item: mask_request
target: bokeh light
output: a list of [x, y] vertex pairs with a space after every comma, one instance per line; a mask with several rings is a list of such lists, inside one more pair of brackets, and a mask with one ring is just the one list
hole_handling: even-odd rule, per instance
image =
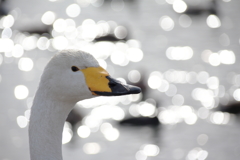
[[173, 7], [174, 11], [178, 13], [182, 13], [186, 11], [187, 7], [187, 4], [182, 0], [175, 0], [173, 3]]
[[58, 19], [54, 22], [53, 27], [56, 32], [62, 32], [66, 30], [64, 29], [68, 26], [67, 25], [64, 19]]
[[205, 160], [208, 156], [208, 152], [207, 151], [200, 148], [195, 148], [191, 150], [190, 150], [187, 155], [186, 159], [188, 160], [192, 160], [196, 159], [201, 160]]
[[171, 20], [173, 19], [168, 16], [162, 16], [159, 21], [159, 24], [161, 28], [165, 31], [170, 31], [174, 28], [174, 24], [175, 24], [173, 20]]
[[123, 39], [126, 38], [128, 33], [127, 34], [127, 29], [123, 26], [119, 26], [117, 27], [116, 27], [114, 31], [114, 35], [119, 39]]
[[44, 24], [49, 25], [53, 24], [53, 22], [54, 22], [56, 17], [55, 13], [51, 11], [48, 11], [43, 14], [41, 19]]
[[20, 58], [18, 64], [18, 68], [23, 71], [31, 71], [34, 65], [33, 61], [32, 60], [32, 59], [25, 57], [24, 58]]
[[67, 122], [66, 121], [63, 128], [62, 139], [62, 144], [65, 144], [70, 142], [72, 138], [73, 135], [71, 127], [71, 124]]
[[139, 82], [141, 78], [141, 73], [137, 70], [131, 70], [128, 74], [128, 78], [130, 82], [135, 83]]
[[[217, 159], [222, 158], [238, 159], [236, 135], [228, 139], [228, 127], [233, 126], [232, 134], [238, 131], [238, 120], [236, 116], [240, 99], [240, 74], [238, 70], [238, 59], [237, 50], [240, 38], [237, 30], [239, 26], [237, 18], [238, 13], [237, 6], [238, 1], [224, 0], [218, 1], [212, 0], [156, 0], [152, 1], [120, 0], [77, 0], [70, 2], [59, 0], [47, 0], [45, 8], [40, 2], [37, 10], [26, 8], [33, 5], [19, 5], [17, 1], [13, 4], [2, 1], [0, 24], [1, 33], [0, 38], [0, 61], [1, 69], [0, 82], [3, 94], [2, 109], [3, 113], [0, 117], [0, 125], [3, 129], [2, 138], [5, 149], [13, 151], [16, 147], [23, 155], [28, 152], [22, 152], [27, 141], [21, 134], [27, 130], [34, 94], [42, 72], [48, 61], [56, 52], [66, 49], [78, 49], [88, 52], [94, 56], [100, 65], [108, 71], [110, 75], [123, 83], [128, 83], [142, 87], [142, 94], [111, 97], [98, 97], [78, 102], [75, 107], [80, 111], [79, 115], [73, 118], [78, 122], [65, 122], [62, 134], [65, 156], [72, 152], [72, 158], [78, 156], [71, 148], [72, 143], [77, 146], [84, 160], [95, 156], [106, 157], [106, 149], [113, 153], [118, 150], [120, 159], [132, 159], [143, 160], [166, 157], [170, 159], [203, 160], [213, 157]], [[224, 140], [224, 144], [229, 146], [230, 141], [233, 147], [230, 149], [223, 146], [211, 150], [215, 139]], [[8, 154], [3, 153], [3, 159], [16, 159], [14, 154]], [[162, 139], [176, 141], [177, 134], [177, 143], [165, 143]], [[13, 93], [4, 98], [8, 90]], [[124, 145], [125, 140], [129, 140], [129, 146]], [[180, 131], [184, 127], [189, 134]], [[201, 128], [201, 132], [196, 132], [197, 128]], [[192, 139], [186, 143], [185, 138]], [[159, 141], [164, 142], [158, 147]]]
[[37, 45], [38, 49], [43, 50], [49, 49], [48, 48], [50, 44], [49, 39], [45, 37], [40, 37], [37, 42]]
[[120, 51], [116, 51], [112, 53], [111, 56], [111, 61], [115, 64], [122, 66], [126, 66], [128, 63], [129, 62], [125, 54], [123, 54], [125, 53]]
[[203, 106], [209, 109], [212, 109], [214, 106], [215, 102], [214, 98], [214, 94], [212, 90], [210, 90], [202, 88], [195, 88], [192, 92], [192, 97], [196, 100], [200, 101]]
[[14, 46], [14, 42], [10, 39], [6, 38], [2, 39], [0, 39], [0, 43], [1, 49], [0, 47], [0, 52], [11, 52]]
[[84, 138], [90, 137], [89, 136], [91, 132], [91, 129], [90, 131], [89, 127], [83, 125], [79, 127], [77, 131], [77, 132], [79, 136], [79, 137]]
[[187, 28], [191, 26], [192, 22], [192, 21], [191, 17], [185, 14], [182, 14], [179, 18], [179, 23], [182, 27]]
[[27, 87], [23, 85], [20, 85], [16, 86], [14, 90], [14, 94], [16, 98], [17, 99], [21, 100], [27, 98], [29, 93], [29, 91]]
[[20, 128], [25, 128], [28, 124], [28, 119], [24, 116], [18, 116], [17, 119], [17, 123]]
[[118, 139], [120, 135], [119, 131], [115, 128], [111, 127], [113, 128], [106, 128], [103, 132], [105, 138], [109, 141], [114, 141]]
[[76, 17], [80, 14], [81, 10], [80, 6], [77, 4], [73, 4], [69, 5], [66, 9], [66, 14], [70, 17]]
[[11, 15], [7, 15], [3, 17], [2, 20], [2, 25], [4, 28], [8, 28], [12, 27], [15, 21], [14, 17]]
[[219, 41], [222, 46], [229, 46], [231, 42], [229, 36], [225, 33], [224, 33], [220, 35], [219, 40]]
[[1, 65], [3, 61], [3, 57], [1, 53], [0, 55], [0, 65]]
[[211, 122], [215, 124], [220, 125], [227, 124], [229, 122], [230, 118], [230, 114], [228, 113], [226, 113], [218, 111], [213, 113], [212, 113], [210, 117]]
[[18, 44], [16, 44], [13, 48], [12, 52], [12, 56], [16, 58], [20, 58], [24, 53], [24, 50], [22, 46]]
[[206, 71], [202, 71], [198, 73], [197, 78], [198, 82], [202, 84], [206, 84], [209, 77], [209, 73], [206, 72]]
[[55, 37], [53, 40], [52, 44], [54, 48], [58, 50], [62, 50], [66, 48], [67, 48], [68, 44], [68, 40], [63, 36], [57, 36], [59, 37]]
[[206, 21], [208, 26], [211, 28], [219, 28], [221, 26], [221, 22], [219, 18], [215, 15], [210, 15], [208, 16]]
[[138, 62], [142, 60], [143, 58], [143, 53], [141, 49], [137, 48], [129, 48], [127, 51], [128, 55], [128, 59], [133, 62]]
[[166, 52], [166, 56], [171, 60], [187, 60], [191, 59], [193, 55], [193, 51], [191, 47], [187, 46], [183, 47], [169, 47]]
[[94, 142], [90, 142], [92, 143], [88, 143], [84, 144], [83, 149], [83, 151], [87, 154], [97, 154], [101, 151], [101, 147], [98, 143]]
[[231, 65], [235, 63], [236, 59], [234, 52], [230, 50], [221, 50], [217, 52], [219, 53], [215, 53], [209, 50], [206, 50], [202, 52], [202, 60], [207, 63], [208, 63], [213, 66], [219, 66], [220, 64]]
[[145, 102], [144, 102], [140, 103], [140, 104], [137, 109], [140, 115], [144, 116], [145, 117], [150, 117], [154, 115], [156, 111], [156, 108], [153, 104]]
[[178, 105], [179, 106], [183, 105], [184, 101], [184, 97], [182, 95], [178, 94], [176, 96], [175, 94], [172, 98], [172, 101], [173, 105]]
[[12, 34], [12, 29], [10, 28], [7, 28], [3, 29], [1, 36], [3, 38], [11, 38]]
[[240, 89], [236, 89], [233, 93], [233, 97], [236, 101], [240, 101]]
[[156, 89], [160, 87], [162, 82], [162, 80], [161, 76], [162, 76], [160, 72], [155, 71], [154, 73], [153, 71], [149, 77], [148, 82], [149, 87], [153, 89]]
[[177, 87], [173, 84], [169, 84], [168, 89], [165, 93], [166, 95], [170, 97], [174, 96], [177, 92]]
[[143, 146], [143, 151], [145, 155], [152, 157], [157, 156], [159, 154], [160, 150], [158, 146], [153, 144], [148, 144]]
[[197, 140], [198, 144], [203, 146], [204, 145], [207, 143], [209, 138], [208, 139], [208, 135], [204, 134], [200, 134], [197, 138]]
[[220, 59], [222, 64], [226, 64], [231, 65], [229, 64], [234, 64], [236, 60], [234, 52], [226, 50], [221, 50], [219, 54], [220, 55]]
[[37, 46], [37, 37], [33, 35], [31, 36], [29, 36], [25, 38], [24, 39], [22, 43], [22, 45], [25, 51], [26, 50], [32, 50], [36, 48]]

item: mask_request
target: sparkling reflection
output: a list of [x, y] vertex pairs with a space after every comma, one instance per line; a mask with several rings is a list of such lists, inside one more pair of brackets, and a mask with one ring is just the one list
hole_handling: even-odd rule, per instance
[[1, 48], [0, 46], [0, 52], [11, 52], [14, 46], [14, 42], [10, 39], [6, 38], [2, 39], [0, 39], [0, 44]]
[[177, 92], [177, 88], [174, 84], [170, 84], [167, 91], [165, 93], [166, 95], [171, 97], [175, 95]]
[[234, 52], [229, 50], [221, 50], [217, 53], [213, 53], [213, 52], [209, 50], [205, 50], [204, 52], [203, 50], [202, 56], [202, 60], [207, 63], [208, 63], [213, 66], [219, 66], [221, 64], [231, 65], [235, 63], [236, 60]]
[[81, 10], [80, 6], [77, 4], [73, 4], [69, 5], [66, 9], [66, 12], [69, 17], [76, 17], [80, 14]]
[[77, 131], [77, 132], [79, 136], [79, 137], [84, 138], [90, 137], [89, 136], [91, 132], [91, 129], [90, 131], [89, 127], [83, 125], [79, 127]]
[[16, 44], [13, 48], [12, 52], [12, 56], [16, 58], [18, 58], [22, 57], [23, 53], [24, 55], [24, 50], [22, 46], [18, 44]]
[[[238, 63], [238, 57], [236, 48], [239, 44], [239, 36], [233, 28], [239, 28], [236, 19], [232, 14], [236, 11], [226, 12], [232, 4], [232, 0], [212, 1], [217, 3], [217, 7], [199, 0], [192, 1], [186, 0], [155, 0], [154, 5], [149, 7], [150, 2], [131, 0], [127, 1], [121, 0], [77, 0], [73, 2], [67, 2], [63, 9], [65, 17], [56, 10], [45, 10], [32, 17], [38, 17], [39, 23], [28, 25], [25, 13], [20, 9], [15, 9], [8, 14], [1, 16], [0, 21], [1, 36], [0, 41], [0, 59], [1, 71], [0, 80], [2, 87], [14, 85], [10, 90], [16, 102], [21, 101], [25, 107], [16, 109], [10, 107], [7, 111], [7, 118], [0, 116], [0, 127], [5, 126], [13, 120], [18, 129], [5, 130], [10, 133], [13, 146], [22, 147], [25, 141], [15, 135], [19, 129], [26, 130], [29, 120], [33, 97], [33, 88], [50, 57], [57, 51], [65, 49], [80, 49], [91, 53], [103, 68], [107, 69], [111, 75], [124, 78], [117, 78], [125, 83], [130, 82], [141, 87], [144, 93], [119, 97], [99, 97], [77, 103], [77, 107], [83, 110], [81, 120], [75, 126], [66, 122], [64, 126], [62, 143], [66, 144], [72, 141], [81, 146], [87, 157], [93, 154], [105, 155], [105, 150], [122, 147], [123, 140], [128, 139], [130, 145], [125, 149], [140, 148], [126, 155], [132, 158], [135, 153], [135, 159], [140, 160], [168, 157], [176, 159], [197, 160], [208, 159], [209, 154], [214, 155], [216, 151], [199, 148], [187, 148], [185, 144], [178, 148], [170, 143], [161, 143], [161, 154], [158, 141], [166, 138], [166, 142], [174, 137], [178, 138], [180, 145], [186, 136], [177, 131], [183, 126], [190, 130], [188, 137], [194, 136], [198, 146], [212, 146], [210, 133], [220, 132], [213, 138], [219, 138], [226, 133], [223, 125], [234, 125], [238, 123], [233, 114], [228, 113], [221, 108], [231, 103], [238, 103], [240, 99], [240, 74], [237, 69]], [[122, 127], [116, 125], [129, 118], [142, 119], [157, 119], [163, 127]], [[193, 130], [204, 124], [200, 133], [193, 135]], [[64, 1], [50, 0], [52, 4], [57, 5]], [[224, 136], [224, 140], [228, 145], [228, 138]], [[18, 85], [26, 82], [30, 85]], [[109, 22], [109, 18], [116, 20]], [[18, 77], [9, 76], [10, 73]], [[64, 145], [66, 150], [70, 146]], [[217, 148], [218, 153], [216, 157], [221, 154]], [[7, 159], [15, 159], [8, 157], [3, 157]], [[101, 16], [107, 19], [101, 20]], [[238, 129], [236, 126], [232, 132]], [[35, 23], [35, 19], [30, 20]]]
[[166, 124], [172, 124], [181, 123], [179, 122], [184, 121], [186, 124], [191, 125], [195, 124], [198, 118], [194, 111], [192, 107], [185, 105], [183, 106], [170, 106], [167, 108], [163, 108], [161, 112], [159, 113], [158, 117], [161, 123]]
[[102, 133], [103, 133], [105, 138], [109, 141], [114, 141], [118, 139], [120, 134], [118, 130], [118, 129], [111, 127], [107, 128], [105, 128]]
[[240, 101], [240, 89], [236, 89], [233, 93], [233, 96], [236, 101]]
[[14, 94], [16, 98], [17, 99], [22, 100], [20, 99], [24, 99], [28, 97], [29, 91], [27, 87], [23, 85], [19, 85], [17, 86], [16, 86], [14, 90]]
[[63, 36], [57, 36], [59, 37], [55, 37], [53, 40], [52, 44], [55, 49], [60, 50], [66, 49], [68, 45], [68, 40]]
[[40, 37], [37, 42], [37, 45], [38, 49], [43, 50], [49, 49], [48, 48], [50, 44], [50, 43], [48, 39], [49, 38], [44, 37]]
[[63, 32], [67, 26], [67, 25], [64, 19], [58, 19], [54, 22], [53, 27], [56, 32]]
[[191, 47], [187, 46], [183, 47], [169, 47], [166, 52], [166, 56], [171, 60], [187, 60], [191, 59], [193, 55], [193, 51]]
[[179, 106], [183, 105], [184, 101], [184, 97], [182, 95], [178, 94], [176, 96], [175, 94], [172, 98], [172, 101], [173, 105], [178, 105]]
[[11, 15], [6, 15], [8, 16], [4, 16], [1, 20], [1, 24], [4, 28], [8, 28], [12, 27], [15, 21], [14, 17]]
[[195, 160], [196, 159], [201, 160], [205, 160], [208, 156], [208, 152], [207, 151], [200, 148], [195, 148], [189, 151], [187, 156], [186, 159], [189, 160]]
[[126, 38], [128, 33], [127, 34], [127, 29], [126, 28], [122, 26], [117, 26], [119, 27], [116, 27], [114, 31], [114, 35], [119, 39], [123, 39]]
[[229, 36], [225, 33], [224, 33], [220, 35], [219, 40], [220, 44], [224, 46], [229, 46], [230, 44], [230, 40]]
[[71, 127], [71, 124], [67, 122], [66, 121], [63, 128], [62, 139], [62, 144], [65, 144], [70, 142], [72, 138], [73, 135]]
[[148, 80], [148, 84], [150, 88], [155, 89], [159, 88], [161, 86], [162, 78], [161, 79], [162, 76], [160, 72], [156, 71], [154, 72], [152, 72]]
[[6, 28], [2, 31], [1, 38], [11, 38], [12, 34], [12, 32], [11, 28]]
[[151, 157], [156, 156], [159, 154], [160, 150], [158, 146], [153, 144], [146, 144], [148, 145], [144, 145], [143, 150], [144, 154]]
[[3, 61], [3, 57], [1, 53], [0, 55], [0, 65], [1, 65]]
[[101, 147], [98, 143], [94, 142], [90, 142], [92, 143], [88, 143], [84, 144], [83, 149], [83, 151], [87, 154], [97, 154], [101, 151]]
[[131, 70], [128, 74], [128, 78], [130, 82], [135, 83], [139, 82], [141, 78], [141, 75], [139, 71], [137, 70]]
[[25, 128], [28, 124], [28, 119], [24, 116], [18, 116], [17, 119], [17, 123], [20, 128]]
[[216, 112], [212, 113], [210, 119], [212, 123], [220, 125], [225, 124], [227, 124], [229, 122], [230, 118], [230, 114], [228, 113], [226, 113], [218, 111], [219, 112]]
[[150, 117], [154, 115], [156, 111], [156, 107], [150, 103], [144, 102], [143, 102], [139, 104], [137, 109], [139, 114], [145, 117]]
[[210, 15], [208, 16], [206, 21], [208, 26], [211, 28], [219, 28], [221, 26], [221, 22], [219, 18], [215, 15]]
[[137, 48], [129, 48], [127, 51], [128, 55], [127, 55], [129, 60], [133, 62], [137, 62], [141, 61], [143, 57], [143, 53], [141, 49]]
[[55, 13], [51, 11], [48, 11], [43, 14], [41, 19], [44, 24], [49, 25], [53, 24], [53, 22], [54, 22], [56, 17]]
[[179, 23], [182, 27], [186, 28], [190, 27], [192, 23], [192, 19], [187, 15], [186, 14], [182, 14], [179, 18]]
[[208, 139], [208, 135], [204, 134], [200, 134], [197, 138], [197, 140], [198, 144], [202, 146], [206, 144], [209, 138]]
[[33, 35], [31, 36], [25, 37], [22, 43], [22, 45], [25, 51], [26, 50], [32, 50], [36, 48], [37, 46], [37, 37]]
[[186, 11], [187, 7], [187, 4], [182, 0], [175, 0], [172, 5], [173, 5], [173, 7], [174, 11], [178, 13], [182, 13]]
[[135, 155], [136, 160], [146, 160], [147, 158], [147, 154], [146, 156], [143, 150], [139, 150]]
[[212, 109], [213, 108], [215, 103], [214, 94], [212, 90], [210, 90], [202, 88], [195, 88], [192, 92], [192, 97], [196, 100], [200, 101], [203, 106], [209, 109]]
[[25, 57], [27, 58], [20, 58], [18, 64], [18, 68], [23, 71], [31, 71], [33, 67], [34, 63], [33, 63], [32, 59]]
[[162, 16], [159, 21], [159, 24], [161, 28], [165, 31], [170, 31], [174, 28], [174, 24], [175, 24], [173, 20], [171, 20], [173, 19], [168, 16]]

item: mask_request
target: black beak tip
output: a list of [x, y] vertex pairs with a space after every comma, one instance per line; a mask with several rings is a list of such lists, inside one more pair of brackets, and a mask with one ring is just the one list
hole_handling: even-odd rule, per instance
[[141, 93], [141, 88], [136, 86], [128, 85], [130, 86], [128, 86], [130, 90], [129, 93], [132, 94], [136, 94]]
[[137, 94], [141, 92], [141, 88], [136, 86], [125, 84], [123, 84], [119, 81], [114, 79], [109, 76], [105, 77], [109, 80], [109, 87], [111, 90], [111, 92], [107, 92], [93, 91], [92, 92], [97, 95], [106, 96], [117, 96], [133, 94]]

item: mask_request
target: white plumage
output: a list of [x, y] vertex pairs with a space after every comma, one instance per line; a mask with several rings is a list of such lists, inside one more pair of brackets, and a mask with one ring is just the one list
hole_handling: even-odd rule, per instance
[[[106, 72], [100, 67], [96, 59], [91, 55], [82, 51], [70, 50], [66, 50], [56, 54], [49, 62], [45, 68], [41, 78], [40, 84], [36, 93], [31, 111], [31, 114], [29, 128], [29, 134], [30, 154], [31, 160], [62, 160], [62, 132], [64, 123], [69, 113], [72, 109], [76, 102], [96, 96], [89, 86], [90, 82], [86, 84], [86, 73], [82, 73], [84, 69], [91, 68], [98, 70], [104, 71], [105, 75], [98, 73], [102, 79], [103, 76], [104, 80], [104, 83], [108, 82], [105, 88], [110, 88], [111, 92], [102, 89], [97, 90], [99, 95], [106, 95], [103, 93], [109, 92], [107, 95], [116, 95], [135, 94], [141, 92], [140, 88], [128, 85], [124, 85], [117, 81], [106, 76]], [[96, 82], [94, 85], [101, 84], [97, 78], [95, 78]], [[73, 66], [79, 69], [76, 71], [72, 69]]]

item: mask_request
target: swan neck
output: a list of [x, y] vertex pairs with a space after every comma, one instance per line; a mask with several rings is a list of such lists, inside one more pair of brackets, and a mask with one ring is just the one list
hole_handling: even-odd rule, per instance
[[29, 126], [29, 136], [30, 154], [31, 160], [62, 160], [62, 134], [64, 123], [69, 113], [73, 107], [74, 103], [58, 101], [43, 93], [39, 91], [36, 94], [31, 111], [31, 114]]

